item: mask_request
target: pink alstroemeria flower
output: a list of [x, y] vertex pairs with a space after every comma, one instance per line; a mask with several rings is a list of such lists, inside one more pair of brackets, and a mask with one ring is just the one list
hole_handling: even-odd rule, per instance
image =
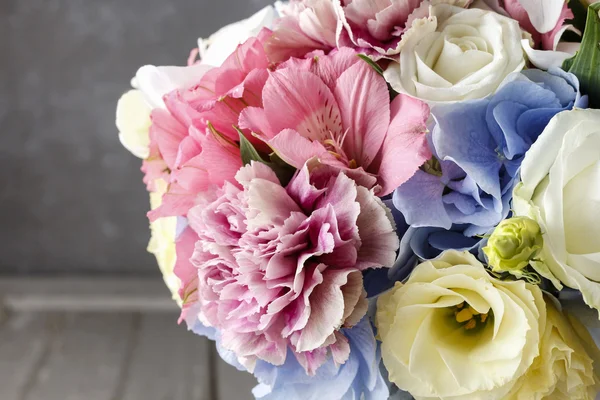
[[267, 143], [285, 162], [299, 169], [311, 158], [317, 157], [321, 163], [340, 169], [363, 186], [372, 187], [378, 185], [376, 193], [381, 196], [388, 194], [410, 178], [415, 172], [431, 155], [427, 145], [425, 135], [429, 109], [425, 103], [400, 94], [391, 103], [386, 81], [351, 49], [343, 48], [327, 56], [315, 56], [306, 60], [292, 59], [270, 74], [262, 93], [263, 107], [248, 107], [241, 112], [239, 124]]
[[[167, 216], [185, 216], [194, 203], [194, 199], [198, 192], [214, 187], [219, 187], [226, 181], [234, 181], [233, 177], [242, 164], [238, 145], [239, 135], [234, 128], [238, 121], [241, 110], [248, 106], [262, 106], [261, 92], [268, 75], [269, 62], [267, 58], [260, 38], [251, 38], [239, 47], [224, 63], [221, 67], [209, 70], [195, 86], [182, 90], [176, 90], [163, 97], [167, 109], [154, 109], [151, 114], [152, 124], [150, 129], [151, 149], [151, 161], [147, 162], [145, 170], [154, 176], [167, 169], [169, 188], [163, 199], [162, 205], [148, 214], [151, 220]], [[247, 137], [259, 147], [265, 145], [248, 133]]]
[[358, 185], [344, 174], [322, 164], [304, 165], [286, 187], [282, 186], [274, 172], [264, 164], [253, 162], [238, 171], [235, 183], [226, 182], [219, 190], [200, 192], [196, 205], [188, 212], [189, 224], [198, 236], [191, 262], [197, 269], [195, 274], [184, 268], [175, 271], [183, 282], [187, 322], [196, 315], [202, 324], [220, 329], [222, 346], [233, 351], [250, 370], [258, 358], [276, 365], [283, 365], [289, 348], [309, 374], [314, 374], [330, 352], [337, 363], [344, 363], [350, 353], [348, 341], [338, 330], [344, 326], [352, 326], [361, 320], [367, 309], [366, 293], [363, 287], [361, 270], [392, 265], [399, 243], [389, 211], [371, 190]]

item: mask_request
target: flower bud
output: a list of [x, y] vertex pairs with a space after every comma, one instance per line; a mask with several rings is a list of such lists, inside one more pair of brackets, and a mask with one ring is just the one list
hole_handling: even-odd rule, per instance
[[527, 266], [532, 259], [534, 259], [542, 248], [543, 240], [540, 228], [537, 222], [527, 217], [516, 217], [504, 220], [496, 227], [483, 250], [488, 259], [488, 262], [495, 272], [500, 272], [507, 271], [513, 273], [518, 273]]

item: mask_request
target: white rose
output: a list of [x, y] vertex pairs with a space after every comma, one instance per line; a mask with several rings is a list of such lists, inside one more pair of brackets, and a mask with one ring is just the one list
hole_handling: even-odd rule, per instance
[[508, 74], [523, 69], [525, 62], [521, 41], [522, 36], [518, 22], [494, 12], [480, 9], [465, 9], [444, 4], [431, 7], [430, 18], [416, 20], [405, 34], [402, 42], [399, 63], [391, 63], [383, 75], [395, 90], [431, 103], [460, 101], [485, 97], [494, 92]]
[[521, 181], [514, 190], [513, 207], [517, 215], [527, 216], [537, 221], [543, 233], [544, 245], [539, 257], [542, 262], [533, 263], [534, 268], [542, 275], [551, 280], [560, 288], [561, 284], [581, 291], [585, 302], [590, 306], [600, 310], [600, 235], [600, 110], [575, 110], [557, 113], [527, 153], [521, 167]]
[[238, 45], [244, 42], [251, 37], [257, 36], [263, 28], [272, 28], [274, 20], [277, 18], [277, 12], [273, 6], [267, 6], [249, 18], [233, 23], [222, 28], [213, 34], [207, 39], [198, 38], [198, 46], [202, 63], [213, 66], [220, 66], [229, 55], [233, 53]]
[[[171, 293], [173, 298], [181, 308], [182, 302], [178, 293], [181, 283], [179, 279], [174, 273], [174, 269], [176, 261], [176, 247], [175, 243], [177, 224], [177, 217], [165, 217], [158, 219], [150, 224], [151, 234], [151, 238], [148, 244], [147, 251], [153, 254], [156, 258], [165, 283]], [[168, 184], [162, 179], [157, 179], [155, 182], [156, 191], [150, 193], [150, 199], [151, 209], [155, 209], [161, 205], [163, 194], [166, 192]]]
[[138, 90], [130, 90], [121, 96], [117, 104], [116, 119], [116, 125], [119, 131], [119, 139], [124, 147], [136, 156], [143, 159], [148, 157], [149, 153], [149, 143], [150, 141], [148, 132], [151, 124], [150, 115], [151, 110], [147, 104], [142, 93]]
[[389, 372], [389, 379], [401, 389], [409, 392], [417, 399], [503, 399], [526, 372], [538, 355], [541, 336], [545, 328], [546, 309], [541, 290], [537, 287], [523, 281], [501, 281], [490, 276], [481, 263], [469, 252], [446, 251], [439, 258], [421, 264], [415, 268], [405, 285], [398, 283], [393, 289], [379, 297], [377, 304], [376, 323], [382, 344], [381, 349], [384, 364]]

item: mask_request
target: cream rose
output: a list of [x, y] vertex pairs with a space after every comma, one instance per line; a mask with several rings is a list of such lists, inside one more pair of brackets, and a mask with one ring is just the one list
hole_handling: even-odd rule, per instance
[[[166, 217], [158, 219], [150, 224], [151, 234], [151, 238], [148, 244], [147, 251], [151, 253], [155, 256], [165, 283], [171, 293], [173, 298], [181, 308], [182, 301], [178, 293], [181, 283], [178, 277], [174, 274], [174, 270], [176, 259], [176, 247], [175, 243], [177, 219], [176, 217]], [[150, 198], [151, 210], [159, 207], [162, 201], [162, 197], [167, 188], [167, 184], [162, 178], [155, 181], [156, 191], [150, 193]]]
[[600, 121], [600, 110], [576, 110], [560, 112], [553, 118], [526, 155], [521, 167], [521, 181], [514, 190], [513, 207], [517, 215], [527, 216], [537, 221], [543, 234], [544, 244], [539, 257], [542, 261], [532, 264], [541, 275], [553, 281], [559, 289], [562, 284], [581, 291], [585, 302], [600, 311]]
[[517, 383], [511, 393], [507, 396], [507, 400], [529, 399], [534, 400], [593, 400], [598, 392], [598, 377], [593, 365], [600, 363], [599, 350], [587, 331], [578, 321], [562, 313], [557, 306], [552, 298], [546, 295], [546, 324], [540, 346], [540, 355], [536, 358], [528, 371]]
[[412, 26], [405, 34], [402, 42], [399, 63], [391, 63], [383, 75], [395, 90], [431, 103], [450, 102], [481, 98], [493, 93], [508, 74], [523, 69], [525, 62], [521, 41], [522, 35], [518, 22], [494, 12], [480, 9], [465, 9], [444, 4], [431, 7], [430, 17], [414, 21]]
[[546, 309], [540, 288], [522, 281], [501, 281], [490, 276], [480, 262], [468, 252], [447, 251], [437, 259], [416, 266], [406, 284], [397, 283], [393, 289], [380, 297], [377, 304], [376, 323], [382, 344], [381, 348], [383, 361], [389, 373], [389, 379], [401, 389], [409, 392], [417, 399], [504, 399], [518, 381], [528, 370], [539, 353], [540, 340], [546, 323]]

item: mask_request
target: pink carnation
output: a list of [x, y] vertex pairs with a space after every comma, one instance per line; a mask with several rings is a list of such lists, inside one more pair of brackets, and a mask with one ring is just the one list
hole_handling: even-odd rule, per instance
[[336, 0], [335, 4], [344, 28], [339, 39], [340, 46], [351, 46], [376, 58], [395, 56], [400, 52], [400, 42], [402, 34], [410, 27], [414, 19], [427, 16], [428, 12], [427, 8], [428, 2], [420, 10], [421, 0]]
[[265, 42], [265, 47], [271, 61], [276, 62], [285, 61], [292, 57], [301, 58], [316, 50], [321, 50], [327, 53], [336, 47], [336, 32], [338, 20], [332, 0], [292, 0], [287, 3], [282, 4], [279, 9], [281, 16], [275, 23], [274, 31], [269, 39]]
[[281, 9], [283, 16], [275, 25], [272, 38], [267, 41], [266, 47], [270, 57], [275, 61], [284, 61], [292, 57], [301, 58], [315, 50], [322, 50], [327, 53], [337, 47], [351, 47], [376, 59], [384, 57], [391, 58], [399, 54], [399, 46], [402, 34], [409, 28], [415, 18], [425, 17], [428, 13], [428, 2], [421, 7], [421, 0], [308, 0], [292, 0]]
[[226, 182], [221, 189], [199, 193], [197, 205], [189, 211], [189, 223], [199, 237], [191, 260], [198, 273], [180, 276], [189, 293], [195, 293], [193, 286], [197, 284], [197, 297], [189, 296], [187, 307], [197, 311], [200, 321], [206, 325], [218, 328], [222, 335], [222, 345], [231, 350], [250, 368], [257, 358], [279, 366], [284, 363], [289, 348], [308, 372], [313, 374], [330, 352], [336, 362], [343, 363], [349, 355], [349, 344], [338, 328], [356, 324], [365, 314], [367, 306], [361, 270], [389, 266], [394, 262], [398, 241], [389, 211], [371, 191], [358, 185], [344, 174], [317, 163], [310, 172], [305, 164], [288, 185], [283, 187], [272, 170], [263, 164], [253, 162], [236, 173], [237, 184]]
[[269, 75], [262, 92], [263, 107], [247, 107], [241, 112], [239, 126], [250, 130], [269, 145], [285, 162], [299, 169], [309, 160], [316, 156], [320, 162], [341, 170], [360, 184], [370, 188], [376, 186], [378, 195], [382, 196], [390, 193], [413, 175], [416, 171], [431, 155], [426, 142], [426, 122], [429, 116], [429, 108], [425, 103], [400, 94], [391, 103], [387, 85], [384, 79], [378, 74], [351, 49], [343, 48], [327, 56], [315, 56], [306, 60], [291, 59]]

